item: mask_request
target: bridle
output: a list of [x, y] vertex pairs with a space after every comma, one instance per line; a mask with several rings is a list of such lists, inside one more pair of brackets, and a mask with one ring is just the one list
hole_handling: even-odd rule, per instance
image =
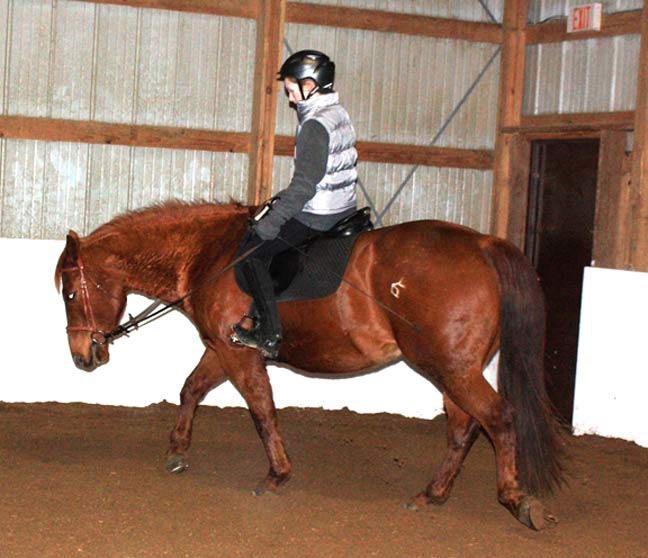
[[[96, 323], [95, 316], [90, 298], [88, 282], [80, 253], [77, 257], [76, 265], [62, 268], [60, 272], [78, 271], [80, 276], [80, 289], [84, 315], [85, 319], [85, 325], [73, 326], [67, 326], [66, 330], [68, 333], [72, 331], [81, 331], [90, 332], [92, 343], [98, 345], [103, 345], [109, 342], [109, 335], [102, 330], [98, 329]], [[93, 282], [93, 285], [101, 291], [101, 286]]]

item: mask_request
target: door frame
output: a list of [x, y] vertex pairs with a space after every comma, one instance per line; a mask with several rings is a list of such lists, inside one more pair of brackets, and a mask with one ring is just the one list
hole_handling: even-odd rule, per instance
[[599, 139], [599, 156], [592, 257], [592, 266], [616, 269], [628, 269], [630, 264], [629, 259], [630, 223], [628, 218], [631, 214], [630, 181], [632, 166], [631, 153], [628, 152], [628, 131], [611, 129], [590, 131], [520, 132], [506, 134], [514, 166], [510, 175], [510, 192], [506, 223], [506, 238], [524, 251], [526, 235], [529, 200], [529, 182], [531, 178], [531, 142], [539, 140]]

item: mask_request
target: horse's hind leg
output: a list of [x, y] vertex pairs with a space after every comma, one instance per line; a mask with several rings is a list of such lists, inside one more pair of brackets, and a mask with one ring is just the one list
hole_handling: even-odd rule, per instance
[[527, 495], [522, 489], [518, 480], [517, 461], [517, 442], [514, 427], [514, 411], [511, 405], [494, 390], [484, 378], [480, 369], [476, 368], [458, 377], [444, 378], [443, 384], [449, 396], [463, 411], [476, 419], [487, 433], [494, 447], [496, 460], [498, 499], [518, 520], [527, 526], [536, 529], [541, 529], [547, 526], [547, 520], [551, 523], [552, 517], [546, 514], [541, 503]]
[[[464, 417], [468, 415], [476, 419], [491, 439], [495, 452], [497, 475], [498, 500], [520, 521], [531, 528], [541, 529], [544, 525], [544, 511], [540, 503], [532, 499], [521, 489], [517, 473], [516, 438], [513, 421], [513, 407], [497, 393], [484, 378], [480, 369], [476, 367], [457, 376], [448, 374], [439, 379], [449, 398], [463, 411]], [[430, 486], [415, 499], [415, 505], [434, 502], [434, 493], [428, 494]], [[462, 453], [453, 454], [451, 447], [446, 463], [450, 464], [449, 473], [455, 472], [451, 465], [459, 466], [458, 458]], [[468, 432], [470, 428], [464, 418], [464, 431]], [[461, 416], [458, 412], [455, 417], [461, 425]], [[436, 476], [441, 482], [443, 488], [443, 477]], [[462, 432], [460, 427], [456, 432]]]
[[455, 479], [460, 471], [463, 462], [479, 433], [479, 423], [461, 409], [444, 393], [444, 404], [447, 416], [447, 452], [444, 460], [437, 471], [433, 479], [424, 491], [420, 493], [411, 500], [407, 507], [414, 509], [429, 503], [442, 504], [448, 499]]
[[188, 460], [186, 454], [191, 442], [192, 427], [196, 408], [209, 390], [223, 382], [227, 378], [213, 350], [207, 348], [199, 363], [186, 380], [180, 395], [180, 406], [178, 411], [176, 424], [170, 434], [170, 443], [167, 453], [166, 470], [172, 473], [180, 473], [188, 468]]

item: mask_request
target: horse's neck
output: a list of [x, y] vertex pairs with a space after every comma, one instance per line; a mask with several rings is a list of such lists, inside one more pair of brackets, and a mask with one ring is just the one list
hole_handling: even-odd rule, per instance
[[[229, 226], [236, 223], [224, 222], [215, 227], [206, 223], [203, 229], [189, 223], [186, 231], [176, 226], [166, 234], [163, 230], [144, 243], [129, 241], [127, 234], [122, 238], [114, 237], [108, 249], [121, 275], [124, 286], [128, 292], [137, 292], [167, 301], [172, 301], [186, 294], [192, 287], [189, 281], [192, 268], [196, 265], [198, 258], [207, 258], [209, 262], [222, 267], [220, 259], [233, 257], [228, 253], [236, 249], [238, 237], [238, 226]], [[220, 246], [216, 245], [212, 247], [214, 234], [222, 235]]]
[[104, 247], [106, 251], [105, 261], [108, 262], [108, 268], [114, 271], [118, 276], [126, 292], [135, 292], [166, 300], [172, 300], [177, 298], [178, 286], [176, 267], [182, 265], [182, 261], [172, 261], [168, 254], [158, 251], [154, 239], [146, 247], [142, 246], [139, 250], [126, 253], [118, 245]]

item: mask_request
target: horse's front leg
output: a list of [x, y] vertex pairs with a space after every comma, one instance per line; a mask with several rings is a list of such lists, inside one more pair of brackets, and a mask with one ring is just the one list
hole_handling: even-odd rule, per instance
[[172, 473], [180, 473], [188, 468], [188, 459], [186, 454], [191, 442], [192, 427], [196, 408], [209, 390], [224, 382], [226, 378], [225, 373], [217, 356], [214, 351], [208, 348], [202, 356], [200, 361], [193, 371], [186, 380], [180, 395], [180, 406], [178, 412], [176, 424], [170, 434], [170, 444], [167, 452], [166, 469]]
[[256, 350], [241, 348], [233, 348], [228, 346], [219, 353], [228, 377], [242, 395], [247, 404], [258, 433], [263, 443], [270, 465], [268, 474], [259, 484], [253, 493], [258, 496], [268, 490], [273, 491], [288, 480], [291, 474], [291, 464], [278, 429], [278, 423], [271, 385], [264, 360]]

